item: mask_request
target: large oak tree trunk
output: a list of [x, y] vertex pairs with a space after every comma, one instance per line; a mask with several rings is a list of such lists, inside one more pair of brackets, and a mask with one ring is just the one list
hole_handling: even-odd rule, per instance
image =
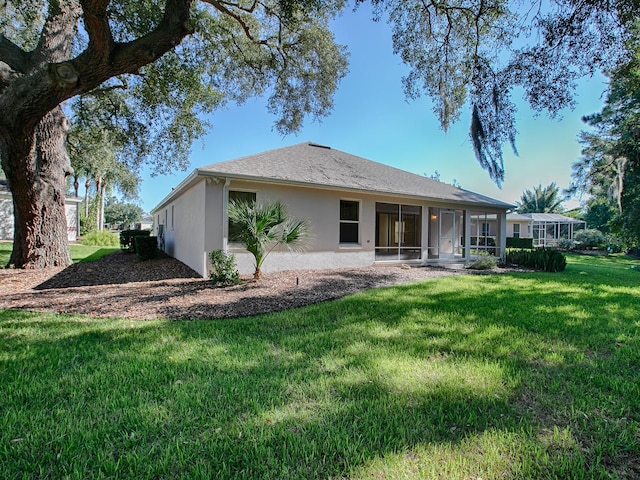
[[14, 244], [9, 264], [17, 268], [35, 269], [56, 266], [67, 266], [72, 262], [69, 255], [65, 204], [66, 176], [71, 173], [70, 161], [65, 148], [68, 122], [60, 107], [56, 107], [42, 119], [36, 128], [31, 142], [3, 142], [2, 155], [2, 162], [13, 197], [14, 215]]
[[[65, 206], [65, 177], [71, 173], [70, 161], [66, 151], [67, 120], [60, 106], [67, 99], [94, 90], [109, 79], [122, 74], [139, 74], [141, 67], [153, 62], [178, 45], [185, 36], [194, 32], [190, 19], [192, 0], [167, 0], [162, 18], [154, 28], [140, 38], [117, 43], [112, 34], [108, 10], [110, 1], [100, 0], [48, 1], [47, 15], [34, 50], [25, 50], [0, 33], [0, 157], [14, 204], [14, 245], [9, 264], [21, 268], [41, 268], [53, 266], [66, 266], [71, 263], [68, 248]], [[74, 58], [72, 48], [81, 17], [83, 36], [88, 35], [86, 49]]]

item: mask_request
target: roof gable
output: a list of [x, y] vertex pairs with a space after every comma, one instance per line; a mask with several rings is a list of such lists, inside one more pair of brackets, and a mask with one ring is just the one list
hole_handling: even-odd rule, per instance
[[233, 160], [217, 163], [196, 169], [199, 174], [224, 176], [264, 181], [281, 182], [304, 185], [325, 187], [418, 197], [458, 203], [473, 204], [509, 209], [512, 205], [415, 174], [321, 145], [306, 142]]

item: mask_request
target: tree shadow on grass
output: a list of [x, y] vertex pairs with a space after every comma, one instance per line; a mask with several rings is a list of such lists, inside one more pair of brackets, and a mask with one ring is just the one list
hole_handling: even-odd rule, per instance
[[157, 258], [145, 261], [140, 261], [135, 254], [130, 254], [118, 251], [91, 262], [76, 263], [71, 265], [34, 288], [36, 290], [44, 290], [62, 288], [71, 288], [89, 286], [109, 285], [156, 281], [180, 278], [202, 278], [199, 274], [181, 262], [159, 251]]
[[[581, 355], [582, 351], [611, 345], [634, 333], [624, 325], [636, 318], [621, 310], [618, 321], [611, 321], [611, 306], [626, 302], [626, 296], [605, 296], [607, 291], [594, 282], [588, 287], [601, 298], [590, 303], [586, 314], [578, 312], [556, 325], [557, 315], [540, 316], [538, 309], [558, 309], [579, 304], [580, 297], [568, 289], [559, 292], [553, 275], [513, 283], [506, 277], [477, 279], [483, 288], [461, 291], [451, 285], [439, 291], [435, 284], [406, 286], [350, 297], [336, 303], [262, 317], [220, 322], [59, 322], [35, 321], [36, 341], [20, 330], [29, 324], [29, 318], [11, 319], [13, 312], [0, 314], [0, 325], [6, 329], [0, 407], [21, 409], [22, 417], [4, 416], [0, 424], [8, 439], [28, 439], [6, 444], [8, 477], [28, 474], [44, 468], [57, 477], [72, 469], [85, 477], [100, 477], [113, 468], [135, 478], [446, 478], [448, 464], [464, 470], [450, 473], [457, 478], [588, 478], [636, 475], [633, 433], [639, 419], [633, 412], [638, 333], [629, 340], [629, 365], [623, 369], [613, 353], [595, 358]], [[553, 289], [557, 295], [550, 304], [543, 294]], [[347, 276], [335, 287], [344, 287], [354, 280]]]
[[220, 288], [203, 279], [174, 279], [152, 282], [142, 288], [136, 288], [135, 284], [113, 285], [83, 285], [71, 289], [61, 288], [42, 290], [15, 299], [14, 306], [24, 309], [45, 310], [71, 314], [88, 314], [93, 316], [144, 319], [157, 318], [180, 319], [215, 319], [253, 316], [337, 299], [349, 294], [393, 283], [396, 277], [392, 274], [369, 270], [365, 272], [351, 271], [315, 273], [309, 279], [301, 275], [299, 284], [294, 280], [287, 288], [281, 284], [274, 286], [274, 282], [248, 281], [236, 286]]

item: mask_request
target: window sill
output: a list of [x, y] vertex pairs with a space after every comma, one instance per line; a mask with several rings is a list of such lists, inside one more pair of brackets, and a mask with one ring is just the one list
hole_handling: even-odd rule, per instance
[[338, 250], [362, 250], [363, 248], [361, 244], [339, 244], [338, 246]]

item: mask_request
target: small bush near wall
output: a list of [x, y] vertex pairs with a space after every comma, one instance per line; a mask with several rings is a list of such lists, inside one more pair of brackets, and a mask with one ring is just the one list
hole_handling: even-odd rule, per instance
[[217, 285], [224, 286], [236, 285], [240, 283], [240, 279], [236, 264], [235, 257], [231, 254], [225, 252], [221, 250], [214, 250], [209, 254], [211, 268], [210, 275], [210, 280]]
[[533, 249], [533, 238], [506, 238], [506, 247], [508, 248], [531, 249]]
[[134, 239], [137, 236], [150, 236], [151, 232], [148, 230], [131, 229], [133, 230], [123, 230], [120, 234], [120, 249], [126, 252], [131, 252], [135, 253], [136, 249]]
[[142, 261], [148, 260], [156, 258], [158, 250], [157, 245], [157, 236], [151, 236], [139, 235], [134, 237], [135, 248], [136, 254], [138, 259]]
[[497, 267], [497, 259], [486, 252], [480, 251], [477, 253], [478, 257], [466, 264], [465, 268], [469, 269], [480, 270], [489, 270], [493, 269]]
[[556, 272], [563, 271], [566, 266], [566, 256], [554, 248], [538, 248], [534, 250], [521, 249], [507, 250], [506, 257], [506, 263], [548, 272]]
[[81, 237], [79, 243], [83, 245], [92, 246], [108, 246], [117, 247], [119, 243], [118, 236], [111, 233], [107, 231], [93, 231], [86, 234]]

